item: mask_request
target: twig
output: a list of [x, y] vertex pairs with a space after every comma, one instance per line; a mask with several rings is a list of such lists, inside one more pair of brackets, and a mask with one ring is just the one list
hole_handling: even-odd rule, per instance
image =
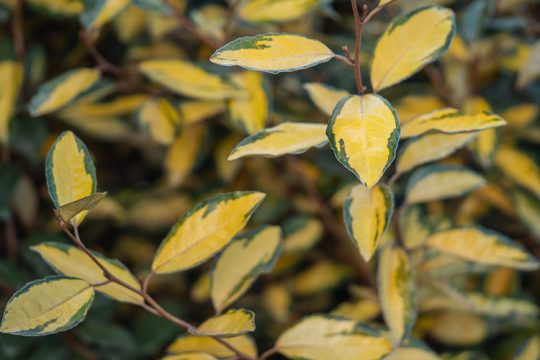
[[340, 55], [335, 55], [335, 59], [344, 63], [352, 67], [354, 67], [355, 66], [353, 61], [351, 61], [348, 57]]
[[[350, 242], [348, 235], [344, 232], [343, 228], [339, 222], [334, 216], [331, 209], [327, 205], [318, 190], [315, 184], [311, 181], [309, 176], [304, 170], [296, 158], [292, 156], [287, 156], [285, 159], [287, 165], [292, 172], [296, 173], [302, 183], [304, 188], [311, 200], [317, 204], [319, 213], [325, 225], [335, 238], [341, 241], [342, 244], [349, 244]], [[370, 287], [375, 288], [376, 286], [376, 281], [366, 262], [358, 256], [357, 258], [350, 260], [350, 256], [344, 257], [352, 266], [360, 271], [362, 278]]]
[[387, 6], [397, 1], [398, 0], [392, 0], [388, 2], [381, 6], [380, 5], [378, 6], [374, 9], [366, 16], [364, 20], [363, 19], [364, 24], [371, 20], [371, 19]]
[[17, 60], [20, 62], [24, 62], [25, 52], [24, 36], [23, 27], [23, 6], [24, 0], [16, 0], [13, 10], [12, 29], [13, 34], [13, 39]]
[[448, 105], [454, 105], [452, 100], [449, 94], [450, 94], [445, 83], [442, 75], [439, 70], [432, 64], [428, 64], [430, 65], [425, 66], [423, 70], [424, 74], [427, 76], [436, 92], [442, 100], [443, 99]]
[[87, 50], [97, 63], [99, 68], [103, 71], [108, 72], [118, 77], [123, 77], [127, 75], [127, 72], [123, 69], [111, 63], [98, 51], [92, 38], [92, 34], [86, 30], [80, 32], [80, 36]]
[[259, 360], [265, 360], [272, 356], [273, 355], [278, 353], [278, 350], [274, 347], [273, 347], [264, 352], [259, 358]]
[[365, 91], [364, 86], [362, 80], [361, 69], [360, 56], [362, 33], [365, 17], [366, 19], [367, 14], [367, 7], [365, 4], [362, 9], [363, 13], [361, 19], [360, 17], [356, 0], [351, 0], [351, 4], [354, 16], [355, 24], [355, 40], [354, 63], [354, 69], [355, 79], [357, 87], [357, 91], [359, 95], [363, 95]]

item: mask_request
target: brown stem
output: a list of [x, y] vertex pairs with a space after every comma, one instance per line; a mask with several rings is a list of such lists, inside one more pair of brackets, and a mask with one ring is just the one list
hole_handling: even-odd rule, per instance
[[360, 17], [356, 0], [351, 0], [351, 4], [354, 16], [356, 33], [355, 31], [355, 40], [354, 63], [354, 69], [355, 79], [357, 87], [357, 91], [359, 95], [363, 95], [365, 90], [362, 80], [360, 58], [361, 42], [363, 26], [363, 19], [365, 19], [367, 14], [367, 7], [365, 4], [363, 7], [363, 14], [361, 19]]
[[349, 59], [348, 57], [340, 55], [335, 55], [334, 57], [335, 59], [344, 63], [352, 67], [354, 67], [354, 62]]
[[278, 353], [278, 350], [275, 348], [270, 348], [270, 349], [264, 352], [259, 358], [259, 360], [265, 360], [272, 356], [273, 355]]
[[369, 13], [363, 20], [364, 25], [367, 22], [376, 15], [387, 6], [397, 1], [398, 0], [392, 0], [381, 6], [378, 6]]
[[427, 76], [436, 92], [440, 98], [444, 100], [448, 105], [455, 106], [454, 102], [450, 95], [450, 93], [444, 81], [444, 79], [439, 69], [432, 64], [428, 64], [423, 70], [424, 74]]
[[13, 10], [12, 29], [13, 34], [13, 39], [17, 60], [20, 62], [24, 61], [25, 53], [24, 35], [23, 28], [23, 6], [24, 0], [16, 0]]
[[[292, 156], [287, 156], [285, 159], [287, 165], [291, 172], [296, 173], [302, 183], [304, 188], [311, 200], [317, 204], [319, 213], [326, 227], [330, 233], [344, 245], [349, 245], [351, 242], [348, 236], [339, 222], [335, 217], [331, 209], [329, 208], [319, 192], [315, 184], [311, 181], [310, 176], [306, 173], [297, 159]], [[358, 269], [360, 271], [362, 278], [370, 287], [375, 288], [376, 286], [376, 281], [366, 262], [359, 256], [351, 257], [351, 253], [347, 250], [343, 252], [343, 260], [347, 261], [354, 269]]]
[[99, 68], [103, 71], [108, 72], [118, 77], [123, 77], [127, 75], [125, 70], [111, 63], [98, 51], [92, 38], [92, 34], [87, 30], [82, 30], [80, 36], [87, 50], [97, 63]]

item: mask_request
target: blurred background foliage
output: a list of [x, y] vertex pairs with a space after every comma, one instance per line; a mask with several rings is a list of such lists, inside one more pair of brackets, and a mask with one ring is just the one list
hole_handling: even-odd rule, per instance
[[[147, 273], [157, 246], [180, 215], [198, 201], [218, 193], [240, 190], [257, 190], [269, 194], [250, 225], [272, 223], [284, 226], [286, 249], [273, 272], [259, 279], [238, 304], [256, 311], [258, 328], [255, 336], [260, 349], [269, 348], [280, 333], [308, 313], [330, 312], [381, 324], [380, 307], [359, 263], [375, 272], [373, 262], [365, 265], [344, 233], [340, 207], [355, 177], [338, 163], [329, 147], [311, 150], [301, 156], [272, 159], [258, 157], [226, 162], [231, 148], [247, 134], [229, 119], [224, 102], [184, 98], [148, 80], [133, 70], [142, 59], [185, 58], [218, 72], [236, 72], [212, 65], [207, 60], [215, 49], [211, 46], [241, 36], [277, 31], [304, 34], [317, 38], [339, 53], [343, 45], [354, 48], [354, 25], [349, 1], [320, 1], [296, 18], [269, 22], [249, 21], [238, 15], [238, 2], [174, 0], [168, 5], [158, 0], [129, 0], [119, 13], [98, 31], [86, 32], [78, 17], [100, 0], [0, 0], [0, 60], [18, 59], [24, 62], [24, 81], [9, 130], [9, 143], [3, 145], [0, 169], [0, 286], [2, 303], [27, 282], [53, 272], [29, 247], [45, 241], [67, 242], [57, 226], [45, 186], [44, 158], [54, 138], [63, 130], [72, 129], [89, 147], [98, 171], [98, 189], [110, 194], [89, 216], [81, 230], [87, 245], [127, 264], [137, 276]], [[397, 0], [365, 28], [362, 59], [366, 64], [376, 40], [396, 14], [428, 4], [442, 4], [456, 11], [459, 42], [434, 66], [384, 93], [396, 108], [402, 122], [449, 104], [467, 110], [490, 107], [508, 121], [508, 126], [498, 131], [499, 142], [519, 148], [537, 162], [540, 158], [540, 127], [537, 119], [540, 96], [540, 16], [540, 2], [532, 0]], [[0, 359], [143, 359], [159, 357], [182, 330], [133, 306], [117, 303], [98, 294], [86, 321], [74, 330], [44, 338], [26, 338], [0, 334]], [[540, 257], [540, 200], [515, 184], [505, 169], [485, 166], [466, 148], [443, 162], [465, 164], [483, 173], [489, 184], [461, 198], [435, 202], [414, 207], [428, 232], [455, 224], [479, 223], [508, 235]], [[519, 352], [527, 338], [539, 330], [537, 310], [524, 317], [459, 308], [446, 297], [420, 294], [419, 316], [413, 334], [450, 359], [509, 359]], [[312, 103], [302, 84], [317, 81], [353, 92], [356, 84], [349, 68], [338, 62], [331, 62], [293, 74], [265, 75], [271, 94], [272, 111], [267, 126], [287, 121], [326, 123], [328, 117]], [[470, 291], [529, 299], [534, 305], [540, 298], [539, 271], [523, 274], [507, 268], [475, 268], [464, 262], [425, 263], [424, 271], [436, 273]], [[209, 262], [188, 272], [155, 278], [150, 290], [171, 312], [197, 323], [213, 315], [208, 290]], [[28, 115], [27, 104], [39, 85], [69, 70], [81, 66], [98, 67], [104, 72], [99, 84], [62, 110], [36, 118]], [[141, 104], [152, 99], [166, 99], [180, 120], [178, 135], [165, 141], [139, 122]], [[404, 176], [396, 183], [398, 203], [406, 183]], [[360, 1], [372, 8], [378, 1]]]

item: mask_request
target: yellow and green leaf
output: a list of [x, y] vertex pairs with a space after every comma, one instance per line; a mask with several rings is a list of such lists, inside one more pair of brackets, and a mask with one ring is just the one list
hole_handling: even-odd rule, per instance
[[239, 11], [239, 15], [241, 19], [250, 22], [284, 22], [293, 20], [305, 15], [309, 12], [315, 9], [321, 4], [321, 0], [248, 0], [242, 2]]
[[161, 360], [217, 360], [219, 359], [210, 354], [202, 352], [192, 352], [188, 353], [172, 355], [168, 355], [162, 358]]
[[60, 276], [53, 276], [28, 283], [11, 297], [6, 306], [0, 328], [0, 332], [17, 335], [28, 336], [42, 336], [68, 330], [74, 327], [84, 320], [94, 297], [94, 288], [84, 280]]
[[255, 330], [255, 314], [249, 310], [241, 309], [228, 310], [226, 313], [217, 315], [203, 322], [200, 326], [195, 329], [190, 329], [190, 332], [199, 336], [212, 336], [224, 338], [236, 337]]
[[355, 185], [351, 190], [345, 202], [343, 211], [344, 211], [345, 226], [349, 235], [360, 252], [365, 261], [369, 261], [373, 255], [377, 248], [378, 242], [388, 225], [392, 215], [394, 202], [392, 193], [389, 187], [383, 185], [379, 185], [369, 189], [362, 185]]
[[280, 254], [283, 246], [281, 229], [277, 226], [262, 226], [254, 229], [243, 235], [236, 237], [224, 250], [216, 260], [212, 268], [211, 275], [211, 296], [216, 312], [220, 313], [222, 309], [226, 308], [239, 298], [253, 283], [260, 274], [269, 273], [272, 269]]
[[[198, 336], [189, 334], [181, 336], [168, 346], [167, 351], [168, 353], [177, 354], [186, 354], [196, 352], [203, 352], [211, 354], [219, 358], [228, 358], [236, 356], [234, 352], [214, 338], [207, 336]], [[239, 351], [249, 356], [257, 357], [257, 349], [255, 343], [252, 338], [247, 335], [237, 336], [239, 337], [226, 338], [222, 340], [227, 343]]]
[[98, 69], [84, 68], [77, 68], [69, 71], [51, 80], [40, 86], [36, 93], [29, 102], [29, 111], [32, 116], [40, 116], [57, 110], [67, 105], [71, 102], [78, 96], [88, 90], [100, 80], [100, 73]]
[[513, 202], [514, 208], [519, 218], [529, 229], [534, 236], [538, 239], [540, 239], [540, 200], [532, 196], [528, 193], [521, 191], [516, 191], [513, 195]]
[[176, 129], [180, 122], [180, 117], [177, 111], [169, 101], [161, 98], [162, 99], [150, 99], [143, 102], [138, 112], [138, 122], [143, 131], [148, 134], [150, 138], [159, 143], [165, 145], [169, 145], [174, 141]]
[[536, 162], [523, 152], [509, 146], [501, 146], [495, 154], [495, 166], [507, 176], [516, 183], [528, 190], [538, 198], [540, 198], [540, 169]]
[[99, 202], [106, 197], [107, 193], [96, 193], [70, 203], [64, 205], [57, 209], [57, 215], [61, 218], [64, 223], [69, 223], [71, 219], [83, 211], [87, 212], [91, 210], [98, 205]]
[[394, 159], [400, 135], [400, 126], [397, 114], [388, 101], [377, 95], [369, 94], [362, 96], [349, 96], [342, 99], [335, 108], [327, 128], [327, 135], [337, 159], [348, 169], [356, 175], [359, 180], [369, 188], [373, 187], [381, 178]]
[[399, 344], [404, 337], [408, 336], [416, 319], [415, 289], [413, 272], [412, 267], [405, 251], [398, 247], [390, 245], [382, 249], [380, 256], [378, 272], [379, 294], [384, 319], [390, 330], [390, 334], [393, 344]]
[[486, 184], [485, 178], [473, 171], [463, 167], [451, 165], [438, 165], [436, 164], [423, 167], [415, 171], [410, 178], [407, 185], [406, 194], [406, 203], [413, 204], [438, 200], [461, 196]]
[[0, 144], [8, 145], [9, 140], [10, 122], [17, 100], [23, 77], [23, 68], [21, 64], [14, 61], [9, 61], [8, 60], [0, 62], [0, 82], [3, 88], [0, 94]]
[[448, 134], [426, 134], [418, 138], [412, 139], [404, 145], [400, 152], [396, 167], [396, 173], [403, 173], [411, 170], [417, 166], [426, 163], [444, 158], [471, 141], [479, 134], [476, 132], [468, 132], [470, 133]]
[[[95, 169], [93, 162], [86, 146], [75, 134], [70, 131], [66, 131], [59, 135], [49, 151], [46, 161], [46, 177], [49, 194], [56, 208], [59, 208], [65, 205], [84, 198], [96, 192], [97, 184]], [[84, 211], [76, 216], [74, 220], [79, 225], [86, 215], [87, 211]]]
[[538, 334], [531, 336], [527, 339], [521, 344], [512, 356], [512, 360], [521, 360], [536, 359], [540, 358], [540, 337]]
[[347, 91], [339, 89], [321, 83], [313, 82], [304, 84], [304, 88], [308, 94], [311, 100], [318, 108], [322, 112], [326, 115], [331, 116], [336, 106], [340, 100], [344, 97], [350, 95]]
[[302, 153], [312, 147], [321, 147], [325, 145], [328, 140], [325, 134], [325, 125], [321, 124], [285, 122], [277, 126], [265, 129], [242, 140], [232, 151], [228, 160], [235, 160], [241, 157], [259, 155], [270, 157], [275, 157], [287, 154], [297, 154]]
[[371, 62], [371, 82], [374, 90], [379, 91], [398, 83], [414, 74], [427, 64], [436, 60], [446, 52], [450, 44], [455, 31], [454, 14], [452, 10], [438, 6], [430, 6], [417, 9], [395, 18], [390, 24], [377, 43]]
[[236, 86], [232, 81], [222, 75], [215, 73], [209, 71], [192, 63], [182, 60], [163, 59], [165, 60], [147, 60], [139, 64], [139, 69], [146, 77], [175, 92], [181, 95], [198, 99], [207, 100], [221, 100], [233, 97], [241, 97], [245, 96], [244, 91]]
[[403, 211], [399, 220], [400, 228], [402, 232], [403, 244], [408, 249], [413, 249], [423, 245], [432, 231], [431, 225], [427, 220], [426, 210], [420, 205], [414, 205], [412, 206], [407, 206]]
[[[145, 302], [142, 297], [134, 292], [115, 283], [109, 282], [107, 278], [103, 275], [103, 270], [95, 264], [89, 256], [77, 247], [61, 243], [49, 242], [45, 242], [34, 246], [31, 249], [36, 252], [59, 274], [84, 280], [93, 286], [98, 291], [118, 301], [136, 304], [141, 304]], [[110, 273], [137, 290], [141, 289], [140, 283], [137, 279], [123, 264], [116, 260], [107, 258], [101, 254], [92, 251], [93, 254]]]
[[304, 252], [312, 248], [322, 237], [324, 230], [323, 225], [319, 219], [302, 216], [299, 216], [288, 219], [284, 224], [285, 239], [284, 252], [288, 254]]
[[539, 266], [539, 262], [520, 245], [503, 235], [494, 231], [478, 227], [464, 227], [440, 231], [433, 234], [427, 239], [427, 245], [432, 248], [437, 250], [469, 261], [491, 266], [504, 266], [524, 270], [536, 270]]
[[85, 9], [80, 18], [82, 23], [84, 27], [89, 28], [100, 28], [112, 19], [130, 4], [130, 0], [97, 0], [90, 3], [88, 3], [92, 5], [89, 8]]
[[389, 340], [380, 332], [359, 322], [342, 318], [322, 315], [316, 315], [305, 318], [280, 335], [276, 343], [276, 347], [279, 352], [290, 359], [328, 360], [328, 359], [341, 360], [361, 359], [366, 360], [376, 360], [381, 358], [392, 350], [392, 346]]
[[192, 209], [183, 215], [163, 241], [154, 258], [152, 265], [152, 271], [156, 273], [170, 273], [184, 270], [196, 266], [222, 250], [245, 225], [264, 197], [264, 193], [256, 192], [233, 192], [235, 193], [222, 194], [199, 203]]
[[226, 102], [229, 115], [233, 123], [241, 130], [249, 134], [254, 134], [264, 129], [270, 113], [270, 97], [269, 88], [262, 74], [255, 72], [243, 72], [233, 75], [231, 78], [240, 88], [244, 89], [247, 94], [246, 98], [230, 99]]
[[319, 41], [308, 38], [303, 36], [283, 33], [269, 33], [258, 35], [239, 38], [231, 42], [220, 48], [211, 56], [210, 61], [217, 64], [227, 66], [240, 66], [249, 70], [262, 71], [271, 73], [288, 72], [299, 70], [314, 66], [328, 61], [334, 57], [335, 55], [328, 47]]
[[456, 109], [448, 108], [446, 109], [438, 110], [415, 118], [402, 125], [401, 134], [401, 138], [405, 138], [418, 136], [430, 131], [448, 133], [457, 133], [474, 131], [497, 127], [506, 125], [506, 121], [495, 114], [488, 112], [484, 112], [472, 115], [465, 114]]

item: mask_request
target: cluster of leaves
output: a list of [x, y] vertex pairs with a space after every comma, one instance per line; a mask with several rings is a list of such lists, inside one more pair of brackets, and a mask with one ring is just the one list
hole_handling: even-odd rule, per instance
[[[0, 356], [7, 359], [129, 359], [161, 357], [170, 360], [260, 359], [279, 358], [324, 360], [383, 359], [540, 359], [538, 274], [540, 247], [540, 184], [538, 107], [540, 103], [540, 2], [532, 0], [388, 0], [370, 1], [288, 0], [172, 1], [152, 0], [0, 0], [1, 21], [11, 25], [0, 33], [0, 145], [0, 211], [5, 259], [0, 262], [0, 284], [5, 296], [5, 309], [0, 328]], [[57, 334], [47, 339], [15, 337]]]

